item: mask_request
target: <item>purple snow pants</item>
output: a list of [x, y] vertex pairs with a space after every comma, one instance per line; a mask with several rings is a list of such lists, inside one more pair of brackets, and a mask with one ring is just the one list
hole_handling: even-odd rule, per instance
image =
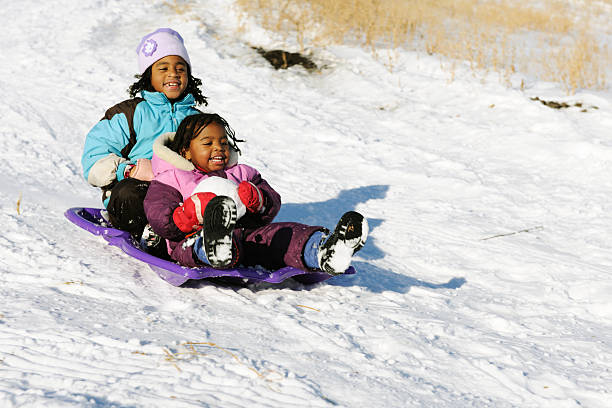
[[246, 266], [260, 265], [267, 269], [274, 270], [289, 266], [304, 270], [308, 269], [304, 263], [303, 254], [304, 246], [312, 234], [317, 231], [325, 231], [325, 228], [318, 226], [310, 226], [293, 222], [279, 222], [252, 229], [244, 229], [235, 231], [239, 237], [239, 247], [242, 252], [239, 256], [239, 262]]
[[[304, 270], [309, 270], [304, 263], [303, 254], [304, 246], [312, 234], [317, 231], [326, 231], [325, 227], [311, 226], [293, 222], [278, 222], [255, 228], [235, 228], [234, 233], [234, 239], [237, 245], [237, 263], [246, 266], [252, 266], [259, 265], [270, 270], [274, 270], [289, 266]], [[195, 257], [191, 246], [183, 246], [184, 240], [180, 242], [169, 242], [172, 249], [171, 258], [183, 266], [192, 267], [197, 267], [203, 264]]]

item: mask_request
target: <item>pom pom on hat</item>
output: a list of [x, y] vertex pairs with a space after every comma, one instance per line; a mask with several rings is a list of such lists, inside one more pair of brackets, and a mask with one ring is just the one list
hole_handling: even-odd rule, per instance
[[160, 28], [143, 37], [137, 49], [139, 70], [141, 74], [149, 67], [160, 59], [170, 55], [176, 55], [181, 57], [191, 66], [190, 60], [182, 38], [179, 33], [169, 28]]

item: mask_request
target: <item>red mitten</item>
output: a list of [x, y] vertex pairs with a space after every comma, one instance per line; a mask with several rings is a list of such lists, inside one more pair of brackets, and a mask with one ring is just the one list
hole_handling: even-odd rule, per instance
[[203, 216], [207, 203], [217, 195], [208, 191], [204, 193], [197, 193], [186, 199], [183, 204], [174, 210], [172, 218], [177, 227], [183, 232], [188, 233], [200, 229], [203, 222]]
[[249, 212], [254, 213], [263, 211], [264, 198], [260, 189], [250, 182], [246, 181], [242, 181], [238, 187], [238, 194], [242, 202], [245, 206]]
[[151, 160], [147, 159], [138, 159], [136, 164], [130, 171], [130, 177], [141, 180], [146, 181], [150, 181], [154, 178], [153, 174]]

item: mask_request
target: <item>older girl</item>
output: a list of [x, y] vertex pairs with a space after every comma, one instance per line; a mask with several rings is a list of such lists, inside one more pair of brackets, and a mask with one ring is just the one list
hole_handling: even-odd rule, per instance
[[162, 27], [142, 38], [137, 50], [139, 70], [138, 80], [129, 89], [130, 99], [111, 107], [87, 135], [82, 157], [83, 174], [90, 184], [102, 188], [104, 204], [107, 208], [112, 226], [130, 232], [134, 238], [139, 239], [147, 222], [142, 204], [152, 176], [151, 162], [153, 141], [161, 134], [176, 130], [181, 121], [187, 116], [197, 114], [196, 104], [208, 104], [199, 87], [203, 84], [201, 80], [192, 76], [192, 66], [181, 36], [174, 30]]

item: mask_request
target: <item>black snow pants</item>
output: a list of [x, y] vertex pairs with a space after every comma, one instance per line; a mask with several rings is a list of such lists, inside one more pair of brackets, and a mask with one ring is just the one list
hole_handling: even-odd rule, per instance
[[109, 214], [109, 218], [113, 227], [129, 232], [135, 240], [139, 240], [145, 227], [148, 222], [144, 211], [143, 202], [147, 192], [150, 182], [131, 178], [127, 178], [122, 180], [113, 186], [107, 208]]

